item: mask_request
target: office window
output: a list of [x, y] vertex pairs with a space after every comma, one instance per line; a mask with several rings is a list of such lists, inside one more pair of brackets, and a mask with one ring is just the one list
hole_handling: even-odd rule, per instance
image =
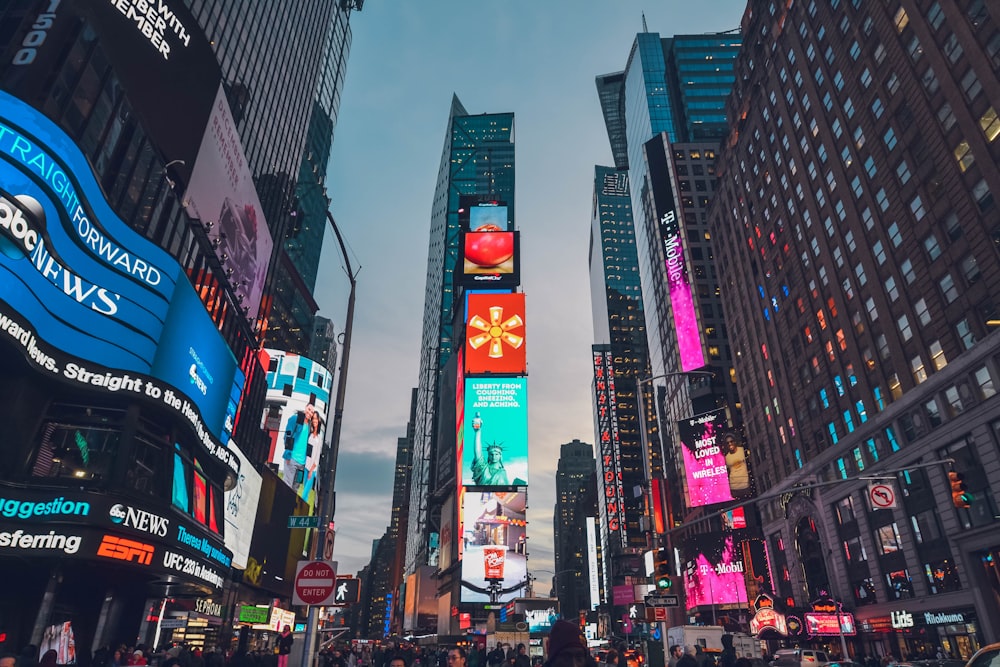
[[937, 115], [942, 127], [946, 132], [952, 128], [956, 121], [954, 114], [951, 107], [950, 103], [946, 102], [939, 108]]
[[970, 349], [975, 344], [976, 340], [975, 335], [970, 326], [968, 319], [963, 319], [956, 324], [956, 331], [964, 349]]
[[964, 93], [966, 98], [969, 102], [973, 102], [977, 98], [983, 88], [976, 75], [974, 70], [970, 67], [960, 81], [960, 85]]
[[952, 32], [947, 39], [944, 45], [943, 50], [949, 61], [954, 65], [962, 55], [964, 51], [958, 40], [956, 35]]
[[932, 234], [925, 238], [923, 244], [930, 260], [933, 261], [937, 259], [941, 254], [941, 249], [935, 235]]
[[932, 341], [928, 347], [932, 364], [936, 370], [940, 370], [946, 366], [948, 362], [943, 351], [943, 348], [939, 340]]
[[912, 331], [907, 316], [904, 314], [897, 319], [897, 326], [904, 341], [909, 341], [912, 337]]
[[1000, 134], [1000, 119], [995, 109], [991, 106], [987, 110], [979, 119], [979, 123], [988, 141], [993, 142]]
[[913, 268], [912, 262], [907, 257], [900, 265], [900, 270], [907, 284], [912, 284], [916, 278], [916, 274]]
[[953, 151], [953, 155], [958, 163], [960, 170], [964, 172], [975, 162], [975, 157], [967, 140], [961, 140]]
[[931, 315], [927, 306], [926, 299], [920, 298], [914, 305], [914, 310], [921, 325], [925, 326], [931, 322]]
[[939, 286], [946, 302], [950, 304], [956, 300], [959, 295], [953, 278], [950, 273], [942, 277], [939, 282]]
[[981, 273], [975, 258], [973, 255], [969, 255], [961, 260], [961, 266], [966, 282], [970, 285], [976, 284], [981, 276]]
[[993, 380], [989, 372], [988, 368], [984, 366], [980, 368], [975, 372], [974, 377], [979, 391], [980, 397], [984, 400], [991, 397], [996, 394], [996, 391]]

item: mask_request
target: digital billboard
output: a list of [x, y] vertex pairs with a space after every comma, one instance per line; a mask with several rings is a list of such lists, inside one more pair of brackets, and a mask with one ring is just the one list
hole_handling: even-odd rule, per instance
[[485, 378], [465, 377], [465, 386], [462, 482], [464, 486], [487, 487], [527, 486], [528, 477], [528, 448], [527, 381], [525, 377], [505, 378]]
[[483, 195], [465, 194], [459, 196], [458, 217], [460, 226], [463, 231], [513, 231], [512, 212], [505, 201], [493, 199]]
[[612, 352], [605, 346], [592, 346], [595, 401], [595, 413], [599, 442], [599, 464], [598, 489], [601, 514], [609, 533], [609, 539], [620, 540], [622, 548], [627, 546], [625, 495], [622, 480], [621, 446], [617, 418], [617, 398], [615, 386], [615, 372]]
[[684, 571], [684, 579], [686, 606], [687, 610], [704, 605], [740, 604], [745, 606], [748, 602], [741, 551], [732, 534], [721, 535], [716, 534], [707, 537], [689, 538], [685, 544], [686, 565]]
[[683, 233], [681, 228], [670, 174], [668, 169], [667, 134], [662, 133], [644, 144], [652, 189], [654, 212], [658, 220], [658, 229], [663, 248], [666, 280], [677, 342], [681, 371], [688, 371], [703, 367], [707, 364], [701, 340], [701, 331], [697, 315], [693, 289], [686, 264]]
[[490, 586], [498, 590], [497, 601], [503, 603], [522, 596], [522, 588], [527, 583], [526, 552], [526, 491], [466, 491], [463, 507], [463, 534], [464, 550], [461, 573], [462, 585], [461, 602], [490, 602]]
[[483, 288], [506, 288], [515, 287], [520, 283], [519, 268], [519, 244], [518, 233], [513, 231], [462, 232], [462, 249], [461, 268], [456, 273], [461, 284]]
[[297, 354], [267, 348], [270, 359], [267, 375], [268, 388], [263, 428], [268, 433], [271, 443], [269, 460], [277, 469], [279, 477], [306, 502], [313, 506], [320, 483], [318, 466], [322, 452], [327, 442], [327, 424], [332, 374], [322, 364]]
[[215, 445], [227, 443], [245, 379], [235, 358], [173, 257], [135, 232], [112, 211], [81, 152], [64, 132], [20, 100], [0, 92], [0, 276], [0, 326], [34, 366], [67, 382], [109, 392], [125, 391], [174, 411], [189, 422], [205, 448], [222, 458], [230, 458]]
[[239, 459], [240, 466], [235, 485], [225, 493], [225, 525], [224, 538], [226, 548], [232, 551], [232, 565], [237, 569], [246, 569], [255, 522], [257, 509], [263, 479], [239, 448], [231, 442], [229, 448]]
[[203, 223], [216, 248], [216, 254], [228, 274], [238, 299], [242, 301], [248, 316], [254, 318], [258, 316], [273, 244], [233, 117], [224, 90], [220, 84], [193, 170], [190, 184], [183, 197], [189, 215]]
[[465, 353], [465, 373], [471, 375], [495, 373], [499, 374], [522, 375], [526, 374], [525, 315], [525, 297], [523, 293], [485, 292], [469, 292], [467, 299], [467, 315]]
[[[726, 419], [724, 410], [718, 410], [679, 421], [678, 430], [685, 474], [688, 507], [696, 507], [733, 500], [727, 470], [727, 458], [720, 443], [722, 434], [726, 431]], [[744, 455], [743, 470], [746, 465]]]

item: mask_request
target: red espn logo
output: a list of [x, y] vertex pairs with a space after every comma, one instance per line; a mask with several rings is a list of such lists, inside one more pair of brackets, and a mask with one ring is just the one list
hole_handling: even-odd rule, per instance
[[96, 555], [113, 559], [127, 561], [135, 560], [136, 563], [143, 565], [150, 565], [155, 548], [151, 545], [123, 538], [114, 537], [106, 534], [103, 538]]

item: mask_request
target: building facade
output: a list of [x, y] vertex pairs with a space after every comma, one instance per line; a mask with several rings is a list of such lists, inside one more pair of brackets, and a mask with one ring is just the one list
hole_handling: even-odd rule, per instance
[[561, 613], [567, 618], [576, 618], [580, 612], [587, 614], [601, 602], [591, 599], [591, 580], [601, 574], [591, 572], [591, 548], [598, 552], [596, 540], [592, 544], [587, 538], [597, 536], [593, 526], [597, 517], [597, 489], [593, 445], [577, 440], [560, 445], [560, 455], [555, 475], [556, 501], [553, 515], [554, 567], [553, 582]]
[[[987, 2], [903, 1], [880, 4], [849, 2], [765, 3], [744, 15], [744, 42], [729, 112], [732, 128], [717, 169], [721, 185], [709, 217], [754, 469], [771, 499], [761, 508], [778, 598], [801, 608], [823, 591], [838, 598], [858, 621], [852, 652], [910, 654], [940, 646], [953, 657], [966, 658], [979, 644], [1000, 639], [997, 529], [998, 451], [997, 340], [992, 332], [1000, 267], [997, 254], [1000, 109], [998, 14]], [[892, 503], [882, 510], [859, 476], [881, 471]], [[954, 502], [948, 472], [963, 474], [972, 500]], [[825, 486], [795, 492], [793, 485], [818, 482]]]

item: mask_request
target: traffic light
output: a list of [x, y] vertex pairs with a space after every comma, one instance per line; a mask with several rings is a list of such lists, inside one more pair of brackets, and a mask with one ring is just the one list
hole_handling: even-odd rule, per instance
[[656, 588], [660, 590], [667, 590], [671, 588], [673, 584], [670, 565], [669, 550], [664, 547], [659, 547], [654, 556], [654, 575]]
[[953, 471], [949, 471], [948, 476], [950, 484], [953, 504], [957, 508], [969, 508], [973, 498], [972, 494], [968, 491], [961, 474]]

